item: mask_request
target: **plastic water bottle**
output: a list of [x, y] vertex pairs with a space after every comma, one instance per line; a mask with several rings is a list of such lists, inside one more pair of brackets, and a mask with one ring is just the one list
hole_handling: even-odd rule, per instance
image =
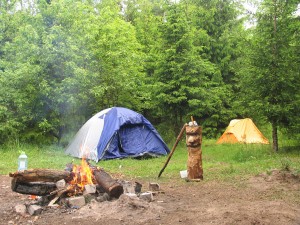
[[28, 161], [28, 157], [26, 155], [24, 151], [23, 151], [18, 158], [18, 171], [22, 171], [27, 170]]

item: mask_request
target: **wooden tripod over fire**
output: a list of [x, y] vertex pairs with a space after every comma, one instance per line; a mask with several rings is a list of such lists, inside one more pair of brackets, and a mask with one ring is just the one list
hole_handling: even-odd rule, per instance
[[158, 177], [160, 177], [170, 160], [180, 140], [183, 135], [184, 131], [186, 132], [186, 142], [188, 153], [187, 169], [188, 175], [187, 180], [192, 181], [196, 181], [203, 180], [202, 154], [201, 146], [202, 142], [202, 131], [201, 127], [197, 125], [196, 121], [193, 120], [193, 117], [191, 117], [191, 122], [187, 123], [189, 124], [184, 124], [178, 136], [166, 162], [159, 174]]

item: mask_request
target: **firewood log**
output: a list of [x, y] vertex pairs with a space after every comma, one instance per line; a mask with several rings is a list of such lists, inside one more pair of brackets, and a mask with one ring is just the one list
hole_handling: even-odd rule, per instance
[[94, 169], [93, 172], [95, 178], [97, 182], [105, 191], [107, 193], [112, 197], [114, 198], [118, 198], [124, 192], [123, 187], [123, 186], [114, 179], [107, 173], [104, 170], [100, 169]]
[[11, 184], [12, 191], [23, 194], [31, 195], [44, 196], [48, 195], [52, 192], [57, 189], [56, 184], [51, 182], [28, 182], [30, 183], [23, 182], [18, 180], [18, 178], [13, 178]]
[[30, 170], [20, 171], [13, 173], [9, 173], [9, 177], [17, 178], [18, 182], [23, 182], [27, 183], [32, 182], [56, 182], [64, 178], [67, 182], [68, 181], [72, 180], [72, 172], [60, 170], [48, 169], [32, 169]]

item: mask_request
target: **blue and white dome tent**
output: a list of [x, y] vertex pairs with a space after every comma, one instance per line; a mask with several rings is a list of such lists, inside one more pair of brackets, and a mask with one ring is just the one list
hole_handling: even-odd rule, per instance
[[170, 151], [168, 147], [152, 124], [142, 115], [129, 109], [120, 107], [112, 107], [99, 112], [87, 121], [80, 129], [73, 140], [66, 149], [65, 153], [78, 158], [84, 158], [93, 160], [97, 162], [100, 160], [130, 157], [141, 157], [146, 155], [155, 156], [167, 155]]

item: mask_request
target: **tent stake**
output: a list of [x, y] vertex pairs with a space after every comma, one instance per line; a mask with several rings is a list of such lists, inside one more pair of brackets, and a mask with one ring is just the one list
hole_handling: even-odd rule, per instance
[[163, 167], [160, 172], [158, 176], [158, 178], [160, 177], [164, 170], [167, 166], [177, 146], [184, 132], [187, 125], [188, 124], [184, 124], [184, 125], [181, 130], [177, 138], [169, 156]]

